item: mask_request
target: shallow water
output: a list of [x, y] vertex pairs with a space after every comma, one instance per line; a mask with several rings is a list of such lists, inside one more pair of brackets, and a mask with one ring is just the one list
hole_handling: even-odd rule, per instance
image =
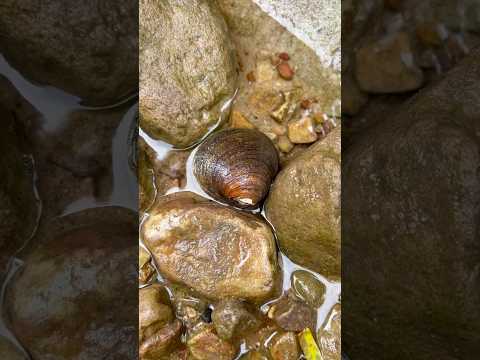
[[[304, 270], [312, 274], [321, 282], [325, 285], [326, 289], [325, 299], [321, 307], [317, 311], [317, 327], [316, 332], [323, 326], [332, 308], [338, 303], [340, 303], [341, 293], [341, 283], [331, 282], [321, 275], [291, 261], [277, 246], [278, 252], [278, 263], [281, 270], [283, 294], [291, 288], [291, 276], [294, 271], [299, 270]], [[192, 192], [223, 206], [231, 206], [222, 203], [216, 200], [206, 193], [201, 187], [193, 172], [193, 162], [200, 143], [195, 145], [188, 158], [186, 164], [186, 183], [184, 187], [171, 187], [163, 196], [174, 193], [181, 192]], [[139, 135], [154, 151], [158, 160], [162, 160], [166, 158], [170, 151], [177, 151], [173, 146], [162, 141], [153, 139], [140, 128]], [[265, 222], [269, 224], [275, 235], [275, 230], [266, 217], [263, 206], [253, 210], [237, 209], [261, 216]], [[278, 297], [269, 300], [260, 306], [260, 311], [266, 315], [271, 304], [278, 300]], [[245, 344], [241, 343], [238, 358], [247, 351]], [[157, 280], [163, 282], [162, 277], [153, 261], [153, 265], [157, 270], [158, 275]], [[147, 209], [143, 219], [148, 218], [148, 209]], [[209, 135], [218, 129], [212, 128]], [[276, 333], [273, 333], [266, 342], [268, 342]], [[146, 248], [140, 240], [140, 246]], [[220, 121], [217, 125], [221, 125]], [[204, 140], [209, 136], [205, 136]]]

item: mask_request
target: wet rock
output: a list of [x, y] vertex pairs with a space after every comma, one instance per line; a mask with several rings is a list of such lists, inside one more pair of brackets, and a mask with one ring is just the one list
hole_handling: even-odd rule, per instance
[[269, 360], [267, 356], [257, 351], [249, 351], [249, 352], [245, 354], [240, 357], [240, 360]]
[[192, 330], [195, 326], [203, 321], [202, 317], [209, 309], [207, 301], [190, 290], [183, 286], [171, 283], [170, 288], [173, 294], [173, 302], [175, 309], [176, 317], [181, 320], [188, 331]]
[[324, 139], [313, 145], [295, 159], [290, 161], [278, 175], [273, 185], [266, 203], [266, 215], [276, 230], [280, 248], [294, 261], [332, 279], [338, 279], [340, 275], [340, 165], [340, 127], [337, 127]]
[[311, 307], [302, 301], [298, 300], [291, 296], [284, 296], [271, 307], [267, 315], [274, 320], [278, 326], [287, 331], [291, 331], [298, 332], [308, 328], [315, 330], [316, 320], [316, 311]]
[[236, 352], [235, 348], [229, 343], [218, 337], [215, 333], [212, 325], [204, 325], [193, 335], [188, 339], [187, 344], [191, 356], [196, 360], [232, 360], [235, 358]]
[[342, 253], [349, 270], [342, 277], [342, 293], [343, 320], [348, 325], [342, 332], [346, 351], [351, 358], [379, 358], [392, 359], [407, 358], [414, 354], [416, 359], [469, 359], [480, 350], [480, 279], [478, 269], [480, 249], [478, 238], [478, 205], [480, 197], [480, 183], [478, 175], [479, 153], [480, 69], [479, 61], [480, 51], [476, 50], [461, 64], [447, 74], [444, 80], [427, 90], [421, 92], [396, 111], [389, 120], [376, 127], [356, 142], [343, 154], [342, 181], [343, 194], [342, 213], [347, 220], [342, 227]]
[[[269, 353], [269, 350], [267, 346], [269, 340], [277, 333], [282, 330], [274, 323], [269, 321], [263, 323], [263, 326], [256, 330], [248, 333], [245, 337], [245, 344], [246, 350], [249, 350], [252, 354], [256, 354], [258, 351], [258, 355], [260, 354], [265, 355]], [[258, 359], [255, 356], [254, 359]]]
[[294, 90], [286, 91], [282, 91], [281, 94], [282, 101], [280, 105], [274, 110], [269, 114], [273, 119], [280, 123], [284, 123], [292, 118], [298, 108], [298, 103], [300, 100], [302, 92], [299, 88]]
[[174, 320], [173, 313], [169, 303], [168, 294], [163, 286], [157, 285], [153, 285], [139, 290], [139, 349], [140, 359], [145, 360], [149, 359], [154, 360], [160, 356], [168, 354], [173, 345], [178, 341], [181, 329], [181, 324], [179, 320]]
[[139, 208], [141, 211], [145, 211], [152, 205], [156, 195], [155, 180], [153, 166], [151, 160], [151, 156], [154, 156], [154, 152], [140, 136], [138, 140], [137, 152], [138, 176]]
[[93, 358], [106, 353], [117, 359], [127, 360], [136, 356], [137, 317], [136, 312], [138, 301], [136, 297], [137, 286], [136, 271], [137, 244], [138, 215], [121, 208], [113, 208], [91, 209], [55, 219], [44, 226], [35, 239], [35, 246], [21, 259], [25, 261], [8, 288], [6, 306], [14, 334], [35, 359], [49, 358], [53, 360]]
[[35, 230], [37, 214], [39, 210], [34, 191], [34, 176], [33, 161], [30, 157], [30, 153], [23, 129], [23, 124], [16, 120], [13, 113], [9, 111], [0, 104], [0, 116], [2, 120], [2, 130], [0, 134], [0, 183], [0, 279], [6, 270], [9, 259], [29, 238]]
[[167, 357], [166, 360], [190, 360], [188, 349], [184, 348], [180, 348], [182, 349], [177, 350], [170, 354], [171, 355]]
[[[92, 111], [82, 110], [71, 112], [62, 127], [50, 137], [44, 138], [41, 144], [37, 143], [35, 147], [47, 152], [45, 159], [50, 167], [55, 167], [73, 179], [75, 183], [83, 182], [90, 185], [82, 190], [80, 186], [71, 186], [84, 193], [72, 195], [61, 194], [60, 191], [67, 191], [67, 186], [60, 182], [57, 194], [45, 195], [45, 186], [41, 190], [46, 202], [50, 196], [54, 197], [49, 205], [57, 207], [58, 211], [62, 211], [79, 197], [94, 197], [101, 201], [107, 201], [111, 198], [113, 186], [113, 179], [112, 156], [120, 157], [113, 152], [112, 142], [122, 121], [127, 121], [131, 119], [123, 119], [127, 107], [118, 107], [113, 110]], [[40, 174], [42, 180], [57, 176], [51, 171]], [[137, 193], [137, 185], [132, 182], [130, 191]], [[136, 196], [131, 204], [133, 208], [137, 206]], [[128, 162], [122, 158], [125, 168], [128, 168]], [[122, 146], [128, 146], [127, 139]]]
[[317, 336], [319, 348], [321, 353], [324, 360], [337, 360], [341, 358], [341, 308], [340, 304], [336, 304], [331, 311], [325, 323], [319, 331]]
[[296, 144], [300, 144], [311, 143], [317, 140], [318, 137], [315, 131], [315, 127], [313, 119], [309, 117], [305, 117], [298, 120], [292, 121], [288, 124], [288, 137], [291, 142]]
[[358, 85], [351, 75], [347, 75], [342, 77], [342, 114], [353, 116], [360, 112], [362, 108], [368, 101], [368, 95], [359, 89]]
[[140, 210], [147, 211], [154, 201], [156, 197], [164, 195], [170, 190], [174, 188], [181, 188], [185, 186], [186, 182], [186, 163], [191, 151], [179, 151], [175, 150], [169, 151], [164, 157], [159, 158], [155, 150], [148, 145], [141, 137], [138, 142], [138, 166], [139, 194]]
[[464, 1], [465, 7], [466, 23], [465, 25], [468, 30], [476, 33], [480, 33], [480, 4], [475, 0], [466, 0]]
[[285, 332], [287, 333], [278, 334], [273, 338], [270, 347], [270, 354], [273, 360], [297, 360], [300, 355], [300, 351], [297, 339], [296, 334], [292, 332]]
[[234, 48], [229, 37], [226, 24], [215, 2], [200, 0], [185, 2], [174, 0], [155, 2], [145, 0], [140, 2], [140, 125], [152, 137], [166, 141], [179, 147], [186, 147], [200, 140], [221, 117], [221, 109], [233, 95], [236, 88], [236, 62]]
[[1, 52], [12, 65], [28, 78], [40, 83], [56, 86], [85, 100], [90, 104], [100, 105], [111, 104], [134, 93], [138, 86], [138, 6], [136, 1], [102, 1], [78, 2], [70, 0], [59, 3], [51, 0], [47, 1], [26, 0], [21, 2], [11, 1], [4, 3], [0, 10], [0, 25], [2, 32]]
[[152, 277], [156, 271], [151, 263], [151, 257], [149, 253], [142, 247], [139, 247], [139, 284], [142, 285], [146, 284]]
[[[340, 74], [330, 67], [323, 64], [314, 50], [281, 25], [258, 6], [259, 2], [248, 0], [219, 0], [218, 2], [224, 14], [234, 43], [237, 50], [240, 65], [239, 89], [231, 109], [239, 111], [259, 130], [265, 133], [273, 131], [276, 121], [285, 123], [288, 119], [288, 113], [283, 120], [279, 115], [275, 119], [273, 114], [282, 104], [283, 100], [281, 94], [291, 92], [301, 92], [300, 99], [294, 99], [290, 105], [285, 105], [284, 109], [290, 108], [294, 110], [303, 98], [316, 99], [320, 107], [328, 112], [340, 100]], [[291, 68], [296, 72], [291, 81], [285, 81], [280, 77], [277, 68], [281, 61], [280, 54], [284, 59], [287, 52]], [[249, 82], [246, 75], [252, 71], [255, 75], [255, 82]], [[333, 53], [327, 52], [337, 59], [339, 52], [332, 49]], [[322, 30], [322, 35], [327, 34]], [[298, 8], [297, 5], [290, 8]]]
[[14, 360], [25, 360], [26, 358], [19, 349], [17, 349], [13, 343], [9, 340], [3, 337], [0, 337], [0, 353], [3, 359]]
[[244, 299], [259, 300], [268, 297], [274, 288], [276, 271], [276, 255], [275, 242], [270, 227], [256, 216], [219, 205], [188, 192], [182, 192], [162, 197], [151, 209], [149, 218], [144, 222], [141, 231], [144, 242], [153, 255], [161, 273], [172, 281], [183, 284], [212, 299], [221, 299], [229, 296]]
[[115, 109], [117, 110], [95, 111], [75, 111], [70, 114], [66, 123], [53, 139], [48, 157], [49, 160], [58, 166], [69, 171], [75, 176], [80, 178], [85, 177], [98, 177], [106, 174], [111, 171], [112, 153], [112, 142], [104, 139], [112, 139], [124, 115], [125, 108]]
[[357, 50], [355, 59], [356, 78], [361, 90], [371, 93], [400, 93], [415, 90], [422, 86], [424, 77], [422, 71], [416, 63], [415, 57], [408, 34], [401, 32], [382, 39], [367, 43], [363, 45]]
[[448, 32], [446, 28], [440, 24], [435, 22], [425, 22], [417, 25], [416, 32], [417, 37], [423, 45], [435, 47], [436, 46], [441, 46], [448, 36]]
[[325, 295], [326, 289], [325, 285], [309, 272], [301, 270], [298, 270], [292, 273], [291, 280], [291, 284], [295, 294], [298, 297], [314, 308], [319, 308], [323, 304]]
[[226, 340], [231, 339], [233, 336], [258, 326], [259, 322], [252, 313], [250, 313], [242, 302], [237, 300], [224, 300], [215, 305], [212, 315], [212, 320], [216, 331], [219, 337]]

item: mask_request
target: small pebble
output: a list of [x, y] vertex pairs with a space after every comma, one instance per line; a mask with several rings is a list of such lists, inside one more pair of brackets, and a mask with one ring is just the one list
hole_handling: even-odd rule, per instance
[[139, 247], [139, 282], [142, 286], [143, 285], [149, 282], [149, 281], [152, 277], [154, 275], [155, 271], [154, 267], [150, 264], [151, 258], [150, 254], [142, 247]]
[[303, 300], [308, 304], [314, 308], [319, 308], [323, 304], [326, 292], [326, 288], [324, 284], [307, 271], [299, 270], [293, 273], [291, 277], [291, 285], [293, 289], [296, 296]]
[[295, 332], [278, 333], [272, 340], [270, 347], [270, 354], [273, 360], [297, 360], [300, 355], [300, 351], [299, 346]]
[[302, 109], [310, 109], [310, 108], [312, 104], [312, 103], [309, 99], [305, 99], [301, 102], [300, 106], [301, 104]]
[[268, 312], [268, 317], [275, 321], [278, 326], [287, 331], [292, 331], [296, 332], [304, 330], [306, 328], [315, 329], [316, 321], [316, 310], [309, 306], [309, 305], [302, 301], [291, 298], [287, 296], [282, 298], [274, 304], [271, 307]]
[[322, 124], [325, 120], [324, 114], [319, 112], [314, 114], [313, 113], [313, 118], [316, 124], [318, 125]]
[[284, 62], [282, 62], [277, 66], [277, 70], [281, 78], [285, 79], [286, 80], [292, 80], [294, 75], [295, 74], [293, 69], [292, 69], [288, 63]]
[[310, 117], [306, 117], [292, 122], [288, 123], [288, 136], [291, 142], [297, 144], [304, 144], [311, 143], [317, 140], [318, 136], [315, 130], [314, 121]]
[[281, 53], [277, 56], [282, 60], [286, 61], [290, 60], [290, 57], [288, 53], [284, 52]]
[[253, 71], [249, 71], [251, 72], [247, 73], [246, 77], [249, 82], [255, 82], [256, 80], [255, 73]]
[[230, 125], [232, 128], [236, 128], [253, 129], [256, 127], [251, 123], [249, 121], [241, 112], [234, 110], [233, 110], [231, 114], [231, 120]]
[[280, 64], [281, 60], [278, 56], [274, 55], [272, 55], [270, 59], [271, 64], [276, 67], [277, 66]]
[[294, 146], [290, 141], [287, 136], [280, 136], [278, 140], [278, 146], [281, 152], [286, 153], [290, 152], [293, 148]]

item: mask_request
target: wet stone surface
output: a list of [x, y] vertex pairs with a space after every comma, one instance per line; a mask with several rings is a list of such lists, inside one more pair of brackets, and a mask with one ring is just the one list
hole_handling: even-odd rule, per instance
[[331, 279], [339, 279], [340, 275], [340, 134], [340, 126], [323, 140], [319, 141], [291, 162], [280, 172], [272, 186], [271, 192], [266, 204], [266, 216], [276, 230], [280, 248], [294, 261], [310, 268]]
[[[476, 175], [472, 172], [478, 162], [476, 113], [478, 88], [478, 27], [475, 19], [478, 13], [478, 1], [365, 1], [348, 3], [342, 10], [342, 40], [345, 44], [342, 62], [342, 74], [351, 89], [348, 106], [342, 109], [342, 123], [344, 134], [343, 169], [342, 173], [345, 202], [341, 210], [349, 220], [343, 230], [342, 246], [344, 258], [350, 269], [344, 276], [342, 287], [347, 297], [343, 297], [344, 320], [348, 325], [343, 332], [344, 348], [351, 359], [384, 357], [390, 359], [413, 356], [419, 359], [443, 358], [447, 359], [468, 358], [478, 351], [478, 332], [475, 327], [479, 300], [477, 295], [479, 287], [471, 255], [478, 252], [472, 236], [475, 210], [472, 201], [478, 194]], [[327, 335], [327, 344], [333, 339]]]
[[29, 79], [42, 84], [54, 86], [79, 97], [90, 105], [111, 105], [133, 94], [138, 88], [138, 6], [136, 1], [129, 0], [120, 3], [115, 1], [92, 1], [83, 5], [71, 0], [62, 2], [26, 0], [21, 2], [7, 1], [0, 9], [0, 25], [2, 29], [2, 40], [0, 50], [9, 62], [17, 68]]
[[258, 217], [219, 205], [188, 192], [184, 192], [163, 197], [153, 206], [141, 229], [142, 239], [151, 252], [161, 273], [171, 280], [182, 283], [193, 288], [205, 296], [214, 299], [230, 296], [252, 300], [262, 300], [273, 293], [277, 272], [277, 257], [273, 234], [267, 224]]
[[[112, 353], [119, 359], [129, 359], [136, 351], [130, 346], [136, 337], [135, 322], [128, 314], [136, 308], [136, 303], [133, 298], [121, 297], [125, 288], [137, 282], [134, 276], [136, 270], [130, 258], [136, 254], [136, 245], [130, 241], [136, 232], [135, 214], [119, 208], [106, 210], [78, 213], [63, 220], [55, 220], [49, 224], [48, 231], [36, 235], [42, 238], [41, 242], [24, 257], [25, 265], [16, 275], [15, 280], [7, 293], [8, 316], [15, 334], [35, 359], [46, 355], [52, 359], [63, 359], [73, 356], [77, 358], [93, 356], [99, 351]], [[107, 213], [118, 220], [114, 222], [98, 220]], [[62, 334], [57, 331], [57, 323], [62, 323]], [[77, 226], [72, 228], [65, 226], [70, 222]], [[77, 227], [80, 222], [86, 223], [83, 227]]]

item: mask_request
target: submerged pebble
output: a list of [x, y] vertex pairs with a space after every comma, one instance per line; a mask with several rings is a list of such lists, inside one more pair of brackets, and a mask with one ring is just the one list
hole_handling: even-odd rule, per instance
[[190, 353], [195, 360], [234, 360], [237, 351], [231, 344], [224, 340], [223, 340], [216, 334], [212, 325], [203, 325], [192, 334], [187, 341], [187, 345]]
[[316, 322], [316, 311], [304, 302], [296, 299], [291, 296], [287, 295], [282, 297], [279, 301], [272, 305], [268, 312], [268, 316], [275, 321], [278, 326], [287, 331], [299, 332], [307, 328], [315, 330]]
[[323, 304], [325, 296], [326, 290], [325, 285], [309, 272], [301, 270], [298, 270], [291, 274], [291, 285], [294, 291], [296, 296], [303, 300], [308, 304], [315, 308], [319, 308]]
[[224, 300], [215, 305], [215, 308], [212, 314], [212, 318], [217, 334], [224, 339], [229, 339], [236, 335], [238, 335], [245, 331], [251, 331], [259, 325], [259, 321], [253, 314], [249, 312], [244, 303], [238, 300], [232, 300]]
[[169, 352], [179, 339], [182, 325], [179, 320], [175, 319], [174, 315], [169, 303], [169, 298], [165, 288], [159, 285], [153, 285], [139, 290], [139, 354], [141, 360], [154, 360], [161, 356], [169, 353]]
[[283, 333], [280, 333], [274, 336], [271, 342], [270, 347], [270, 354], [273, 360], [298, 360], [300, 355], [300, 350], [296, 334], [293, 332], [287, 332]]

